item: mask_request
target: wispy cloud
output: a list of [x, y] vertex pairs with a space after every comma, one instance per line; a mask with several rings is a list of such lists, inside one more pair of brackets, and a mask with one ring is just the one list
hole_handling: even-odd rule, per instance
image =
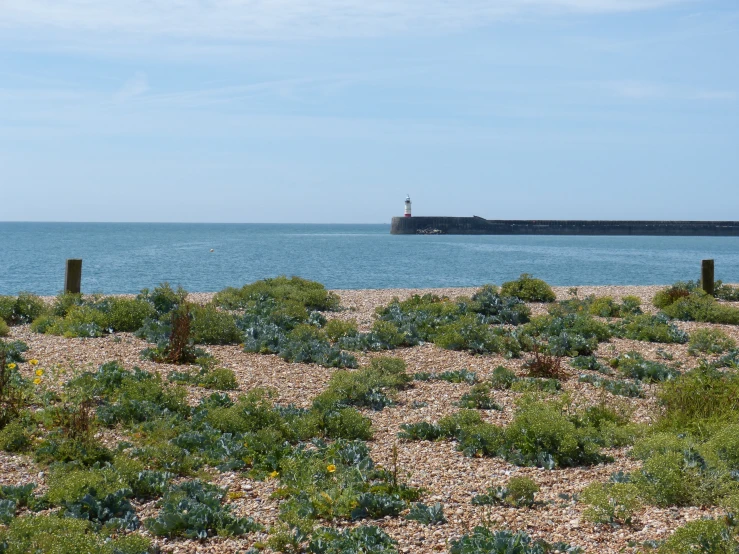
[[149, 86], [147, 76], [143, 73], [139, 72], [130, 79], [126, 81], [120, 90], [118, 90], [114, 96], [114, 101], [123, 102], [137, 96], [144, 94], [149, 90]]
[[696, 0], [466, 0], [462, 3], [456, 0], [154, 0], [4, 0], [0, 5], [0, 26], [11, 29], [52, 28], [66, 31], [125, 32], [155, 36], [205, 37], [219, 39], [272, 39], [317, 37], [372, 36], [414, 29], [470, 27], [509, 17], [566, 14], [570, 13], [603, 14], [654, 9]]

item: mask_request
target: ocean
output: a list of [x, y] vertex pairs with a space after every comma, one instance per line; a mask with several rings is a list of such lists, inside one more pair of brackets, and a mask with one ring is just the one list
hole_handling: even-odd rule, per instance
[[419, 288], [477, 286], [487, 283], [499, 284], [528, 272], [555, 285], [640, 285], [665, 284], [699, 277], [701, 259], [715, 258], [717, 280], [739, 283], [739, 237], [602, 237], [542, 236], [390, 236], [388, 224], [356, 225], [278, 224], [151, 224], [111, 223], [0, 223], [0, 294], [15, 294], [22, 290], [44, 295], [57, 294], [63, 287], [66, 258], [83, 258], [82, 292], [129, 293], [167, 281], [191, 291], [210, 292], [278, 275], [295, 275], [319, 281], [332, 289]]

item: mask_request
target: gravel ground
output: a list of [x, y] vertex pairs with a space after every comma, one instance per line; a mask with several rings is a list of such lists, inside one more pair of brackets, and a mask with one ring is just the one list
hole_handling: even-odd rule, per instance
[[[470, 385], [436, 381], [415, 383], [414, 387], [398, 394], [398, 404], [379, 412], [367, 411], [375, 430], [375, 439], [369, 443], [376, 462], [390, 467], [393, 445], [397, 443], [400, 469], [410, 484], [428, 489], [424, 502], [443, 502], [448, 524], [429, 527], [397, 518], [375, 522], [398, 541], [400, 552], [418, 554], [448, 550], [448, 540], [457, 538], [482, 522], [530, 533], [533, 537], [564, 541], [583, 547], [586, 552], [613, 553], [639, 551], [631, 543], [664, 538], [684, 522], [720, 514], [719, 510], [695, 507], [662, 509], [648, 507], [638, 514], [634, 526], [617, 529], [592, 524], [582, 519], [583, 505], [565, 499], [594, 481], [606, 481], [612, 472], [635, 470], [639, 465], [621, 449], [610, 452], [616, 461], [588, 468], [573, 468], [550, 471], [534, 468], [519, 468], [497, 458], [466, 458], [449, 442], [401, 442], [396, 437], [400, 424], [422, 420], [434, 421], [458, 409], [454, 404]], [[128, 368], [135, 366], [165, 374], [180, 367], [140, 360], [139, 353], [147, 344], [127, 333], [95, 339], [72, 339], [32, 333], [28, 326], [12, 327], [11, 338], [23, 340], [30, 346], [26, 359], [37, 358], [45, 371], [45, 386], [57, 387], [73, 374], [94, 368], [106, 361], [119, 360]], [[274, 388], [278, 402], [306, 406], [324, 389], [333, 370], [311, 365], [287, 363], [276, 356], [243, 353], [238, 346], [205, 347], [225, 366], [234, 370], [242, 392], [258, 386]], [[429, 344], [391, 352], [407, 361], [409, 373], [467, 368], [486, 378], [499, 364], [521, 373], [522, 360], [507, 360], [498, 356], [479, 356], [444, 350]], [[214, 473], [214, 482], [230, 489], [237, 514], [248, 515], [267, 526], [277, 522], [278, 502], [270, 497], [277, 484], [274, 480], [254, 481], [238, 473]], [[470, 296], [475, 289], [418, 289], [334, 291], [340, 296], [343, 310], [330, 316], [357, 320], [363, 330], [371, 325], [376, 307], [386, 304], [394, 297], [406, 298], [413, 294], [428, 292], [451, 297]], [[481, 507], [472, 505], [471, 498], [491, 485], [502, 484], [512, 475], [532, 477], [540, 487], [535, 508]], [[647, 399], [616, 398], [572, 377], [563, 384], [576, 404], [594, 404], [605, 398], [631, 411], [633, 421], [650, 422], [655, 416], [654, 386], [646, 385]], [[633, 349], [656, 361], [658, 349], [668, 353], [685, 369], [698, 365], [696, 359], [688, 354], [686, 345], [659, 345], [616, 338], [600, 346], [597, 355], [608, 358]], [[188, 540], [158, 541], [164, 552], [178, 553], [241, 552], [267, 537], [262, 533], [237, 540], [211, 539], [203, 543]], [[44, 473], [29, 457], [0, 453], [0, 484], [18, 484], [34, 481], [44, 490]], [[652, 298], [660, 286], [578, 287], [578, 295], [639, 296], [648, 312]], [[494, 397], [504, 410], [483, 412], [489, 422], [504, 424], [512, 418], [518, 393], [494, 391]], [[678, 325], [689, 332], [701, 327], [720, 327], [739, 342], [739, 327], [686, 323]], [[140, 506], [141, 517], [156, 514], [155, 502]], [[207, 302], [213, 294], [190, 294], [191, 301]], [[190, 388], [190, 400], [194, 402], [205, 393], [202, 389]], [[559, 300], [568, 297], [570, 288], [554, 288]], [[545, 313], [545, 305], [531, 304], [534, 313]], [[21, 364], [21, 371], [28, 376], [32, 373], [30, 365]], [[360, 363], [380, 354], [359, 355]], [[114, 442], [119, 439], [113, 434], [106, 434], [104, 440]]]

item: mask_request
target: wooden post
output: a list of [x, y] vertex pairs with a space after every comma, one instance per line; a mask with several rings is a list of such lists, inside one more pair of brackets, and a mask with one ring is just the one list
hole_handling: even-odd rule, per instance
[[714, 292], [714, 259], [708, 259], [706, 260], [702, 260], [701, 277], [701, 281], [702, 289], [709, 295], [713, 296]]
[[82, 259], [66, 259], [66, 266], [64, 290], [65, 293], [70, 293], [79, 294], [81, 291]]

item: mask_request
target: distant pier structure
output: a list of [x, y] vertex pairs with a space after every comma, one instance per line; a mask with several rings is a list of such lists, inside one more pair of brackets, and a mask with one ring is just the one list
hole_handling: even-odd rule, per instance
[[489, 220], [478, 216], [466, 217], [419, 216], [411, 217], [411, 201], [409, 195], [405, 201], [404, 217], [392, 217], [391, 234], [458, 235], [554, 235], [627, 236], [739, 236], [739, 221], [712, 221], [620, 220]]

